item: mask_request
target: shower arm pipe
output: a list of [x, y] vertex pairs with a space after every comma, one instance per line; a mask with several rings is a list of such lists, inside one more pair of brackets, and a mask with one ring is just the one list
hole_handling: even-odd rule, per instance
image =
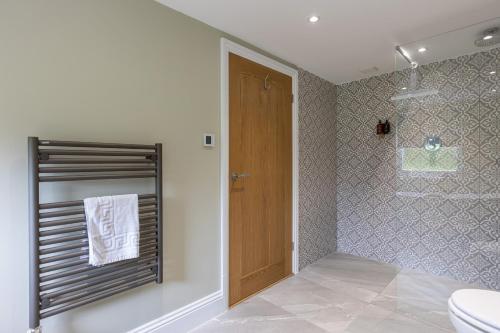
[[396, 51], [413, 67], [417, 67], [418, 65], [418, 63], [414, 62], [402, 48], [399, 45], [395, 47]]

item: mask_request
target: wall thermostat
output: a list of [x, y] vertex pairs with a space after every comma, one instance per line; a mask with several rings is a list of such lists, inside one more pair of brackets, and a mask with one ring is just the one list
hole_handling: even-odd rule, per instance
[[203, 136], [203, 146], [206, 147], [215, 147], [215, 135], [210, 133], [205, 133]]

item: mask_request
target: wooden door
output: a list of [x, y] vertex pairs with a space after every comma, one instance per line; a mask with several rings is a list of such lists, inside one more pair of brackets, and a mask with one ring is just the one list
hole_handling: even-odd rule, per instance
[[230, 250], [229, 259], [229, 304], [232, 305], [291, 274], [292, 260], [292, 240], [291, 236], [292, 212], [292, 78], [286, 75], [236, 55], [229, 54], [229, 111], [230, 123], [229, 201], [229, 246]]

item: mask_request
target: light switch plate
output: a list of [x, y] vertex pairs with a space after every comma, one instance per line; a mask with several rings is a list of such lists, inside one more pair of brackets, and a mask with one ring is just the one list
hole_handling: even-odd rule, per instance
[[206, 147], [215, 147], [215, 135], [211, 133], [205, 133], [203, 136], [203, 146]]

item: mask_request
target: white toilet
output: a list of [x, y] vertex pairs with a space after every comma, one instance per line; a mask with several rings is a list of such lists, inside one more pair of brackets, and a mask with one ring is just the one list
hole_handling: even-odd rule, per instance
[[449, 314], [451, 321], [458, 333], [500, 333], [500, 292], [486, 290], [470, 289], [463, 289], [453, 293], [448, 302]]

